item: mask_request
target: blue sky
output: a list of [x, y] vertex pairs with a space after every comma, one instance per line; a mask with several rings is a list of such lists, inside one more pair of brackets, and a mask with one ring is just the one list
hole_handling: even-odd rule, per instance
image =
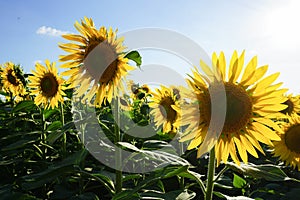
[[[27, 73], [34, 68], [34, 62], [49, 59], [57, 62], [58, 56], [65, 53], [58, 48], [58, 43], [67, 42], [59, 34], [66, 32], [72, 32], [77, 33], [73, 25], [85, 16], [92, 18], [97, 26], [110, 26], [118, 29], [120, 34], [127, 31], [147, 27], [158, 27], [176, 31], [197, 42], [210, 56], [213, 51], [219, 52], [223, 50], [228, 60], [234, 49], [239, 51], [246, 50], [246, 63], [253, 55], [258, 55], [258, 61], [259, 65], [269, 64], [269, 73], [280, 71], [281, 75], [278, 80], [284, 82], [284, 86], [290, 89], [290, 92], [296, 93], [300, 92], [298, 77], [300, 58], [300, 32], [298, 23], [300, 6], [297, 0], [257, 1], [236, 0], [228, 1], [164, 1], [153, 0], [149, 1], [142, 0], [124, 1], [84, 1], [70, 0], [60, 1], [56, 0], [48, 1], [28, 0], [24, 1], [18, 0], [2, 1], [0, 3], [0, 12], [2, 16], [0, 38], [0, 63], [11, 61], [22, 66]], [[184, 62], [174, 62], [157, 55], [150, 55], [142, 52], [144, 63], [169, 61], [174, 68], [181, 68]], [[191, 66], [185, 66], [186, 72]]]

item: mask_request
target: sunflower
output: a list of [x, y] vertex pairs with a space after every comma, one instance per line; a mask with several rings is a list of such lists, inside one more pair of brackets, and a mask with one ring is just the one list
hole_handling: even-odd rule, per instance
[[129, 90], [132, 95], [130, 95], [133, 100], [138, 99], [142, 99], [148, 95], [146, 94], [150, 94], [151, 93], [150, 89], [148, 85], [144, 84], [141, 87], [139, 84], [135, 83], [131, 80], [129, 80], [127, 85]]
[[26, 95], [26, 90], [24, 84], [20, 78], [18, 78], [22, 75], [21, 69], [17, 66], [11, 62], [8, 62], [4, 64], [4, 67], [1, 72], [1, 81], [2, 89], [7, 92], [9, 92], [14, 96], [22, 96]]
[[32, 70], [33, 76], [30, 76], [29, 79], [30, 82], [28, 86], [29, 86], [31, 93], [31, 95], [36, 95], [35, 99], [34, 100], [35, 104], [38, 106], [42, 104], [46, 109], [50, 107], [53, 109], [53, 108], [58, 107], [58, 102], [63, 103], [63, 96], [65, 96], [64, 90], [67, 88], [63, 85], [64, 81], [62, 77], [58, 75], [57, 69], [55, 66], [55, 62], [51, 63], [50, 62], [49, 60], [45, 60], [46, 67], [37, 62], [35, 66], [36, 70], [37, 71]]
[[173, 87], [168, 88], [164, 86], [161, 85], [160, 88], [156, 88], [155, 92], [150, 93], [152, 94], [152, 95], [149, 100], [150, 101], [149, 106], [154, 109], [149, 113], [154, 116], [154, 121], [156, 126], [158, 127], [162, 125], [163, 127], [163, 132], [165, 133], [169, 133], [176, 134], [177, 131], [180, 125], [181, 114], [178, 96], [176, 92], [176, 91], [180, 91], [177, 88]]
[[281, 111], [280, 112], [284, 114], [290, 115], [300, 113], [300, 98], [299, 100], [300, 96], [299, 95], [295, 96], [294, 96], [291, 94], [290, 93], [287, 97], [288, 99], [283, 103], [288, 106], [287, 108]]
[[124, 92], [123, 97], [120, 98], [120, 108], [123, 110], [129, 111], [136, 107], [138, 107], [144, 105], [148, 103], [148, 97], [151, 96], [151, 92], [149, 86], [145, 84], [144, 83], [141, 87], [138, 83], [134, 83], [133, 80], [129, 80], [128, 82], [127, 80], [127, 90], [124, 90], [125, 94]]
[[274, 146], [271, 146], [272, 154], [273, 152], [274, 156], [278, 157], [288, 165], [292, 166], [294, 168], [298, 168], [299, 171], [300, 169], [300, 145], [299, 147], [300, 139], [300, 116], [296, 114], [293, 114], [287, 118], [289, 122], [284, 124], [282, 127], [282, 132], [279, 134], [282, 140], [273, 142]]
[[[195, 98], [190, 100], [193, 102], [198, 102], [198, 108], [193, 107], [183, 114], [183, 119], [182, 123], [188, 126], [180, 141], [192, 140], [187, 149], [192, 149], [199, 146], [197, 157], [199, 157], [211, 149], [215, 145], [217, 164], [219, 165], [221, 161], [227, 162], [229, 154], [235, 163], [240, 164], [240, 157], [244, 163], [248, 163], [248, 157], [247, 152], [258, 158], [257, 150], [264, 154], [259, 142], [272, 145], [272, 140], [278, 141], [280, 138], [274, 130], [281, 131], [278, 125], [270, 119], [278, 117], [280, 111], [288, 107], [282, 103], [287, 99], [282, 95], [288, 90], [284, 89], [278, 89], [283, 83], [273, 84], [279, 75], [279, 72], [263, 78], [268, 69], [268, 65], [262, 66], [257, 68], [257, 56], [253, 57], [246, 67], [241, 75], [244, 63], [244, 50], [239, 57], [235, 50], [230, 61], [229, 69], [226, 75], [226, 63], [224, 53], [221, 52], [219, 58], [214, 52], [212, 56], [213, 67], [211, 68], [201, 60], [200, 65], [207, 76], [200, 74], [196, 66], [193, 71], [193, 75], [187, 81], [189, 85], [195, 94]], [[217, 115], [211, 119], [212, 112], [213, 108], [210, 106], [215, 106], [219, 111]], [[209, 143], [201, 145], [204, 141], [209, 141]], [[221, 117], [225, 118], [223, 124]], [[217, 128], [221, 125], [221, 129]]]
[[115, 37], [117, 31], [113, 31], [110, 27], [108, 31], [105, 27], [101, 27], [98, 31], [94, 25], [93, 20], [85, 17], [80, 23], [76, 22], [74, 26], [79, 31], [81, 35], [71, 34], [63, 35], [64, 38], [72, 41], [72, 43], [62, 44], [58, 45], [70, 55], [60, 56], [60, 61], [66, 62], [61, 67], [70, 69], [61, 74], [70, 77], [68, 81], [71, 89], [77, 87], [75, 93], [78, 97], [85, 95], [82, 101], [86, 100], [90, 103], [96, 93], [96, 95], [93, 104], [97, 106], [101, 106], [103, 102], [111, 102], [113, 97], [117, 94], [117, 87], [121, 90], [123, 89], [123, 84], [121, 80], [128, 72], [130, 70], [134, 69], [132, 66], [128, 65], [128, 60], [122, 52], [126, 49], [122, 44], [124, 39]]

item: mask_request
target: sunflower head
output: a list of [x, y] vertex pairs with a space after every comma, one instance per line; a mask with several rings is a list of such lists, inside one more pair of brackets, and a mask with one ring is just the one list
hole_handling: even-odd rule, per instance
[[93, 20], [85, 17], [80, 23], [76, 22], [74, 26], [78, 30], [80, 34], [71, 34], [63, 35], [64, 38], [71, 41], [71, 43], [61, 44], [58, 46], [70, 54], [59, 57], [61, 61], [65, 62], [61, 67], [70, 69], [62, 73], [64, 76], [70, 76], [68, 83], [70, 83], [70, 88], [76, 88], [75, 94], [78, 98], [84, 96], [82, 100], [83, 101], [87, 100], [89, 102], [93, 101], [93, 105], [100, 106], [106, 102], [111, 102], [113, 97], [118, 94], [117, 88], [123, 89], [123, 85], [121, 79], [124, 78], [128, 71], [134, 69], [132, 66], [128, 65], [128, 60], [123, 52], [127, 48], [122, 45], [123, 39], [116, 36], [117, 30], [113, 32], [112, 28], [107, 29], [104, 27], [97, 29], [94, 24]]
[[9, 92], [14, 96], [23, 96], [26, 94], [25, 83], [26, 85], [25, 79], [23, 75], [23, 72], [19, 65], [16, 65], [11, 62], [8, 62], [4, 64], [4, 68], [1, 71], [1, 81], [2, 89], [7, 92]]
[[166, 133], [171, 133], [173, 136], [175, 132], [176, 134], [180, 124], [181, 112], [180, 107], [180, 103], [178, 99], [178, 94], [176, 94], [172, 91], [179, 91], [178, 89], [174, 87], [168, 88], [166, 87], [161, 85], [159, 89], [158, 87], [155, 92], [152, 92], [152, 96], [150, 97], [150, 101], [149, 106], [153, 108], [153, 110], [149, 113], [154, 116], [154, 120], [156, 124], [157, 128], [158, 127], [162, 125], [163, 127], [163, 132]]
[[[196, 67], [193, 71], [193, 73], [187, 81], [190, 87], [196, 95], [196, 99], [191, 99], [192, 102], [198, 102], [198, 108], [189, 110], [183, 113], [183, 119], [188, 118], [182, 124], [189, 125], [182, 137], [181, 141], [192, 139], [188, 148], [189, 149], [198, 147], [198, 156], [201, 156], [215, 146], [217, 163], [228, 161], [229, 154], [236, 163], [240, 164], [240, 159], [246, 163], [248, 160], [248, 153], [255, 157], [258, 157], [256, 149], [264, 153], [259, 143], [271, 144], [271, 141], [280, 139], [275, 131], [280, 129], [278, 125], [271, 120], [279, 116], [280, 112], [288, 106], [281, 104], [286, 100], [283, 96], [285, 89], [278, 89], [282, 84], [273, 84], [278, 77], [279, 73], [274, 74], [264, 77], [267, 70], [268, 66], [257, 67], [257, 57], [252, 58], [244, 69], [244, 51], [239, 57], [235, 50], [231, 58], [228, 71], [227, 72], [225, 57], [222, 51], [218, 57], [214, 52], [212, 59], [213, 67], [210, 67], [200, 60], [200, 65], [204, 73], [200, 73]], [[192, 112], [200, 113], [200, 117], [189, 117], [189, 115], [198, 116]]]
[[36, 71], [32, 71], [33, 75], [33, 76], [28, 77], [30, 82], [29, 87], [31, 90], [31, 95], [35, 95], [35, 99], [34, 100], [36, 105], [43, 105], [46, 109], [50, 107], [52, 108], [57, 107], [58, 107], [58, 102], [63, 103], [63, 96], [65, 96], [64, 90], [66, 89], [64, 85], [64, 81], [62, 77], [58, 75], [57, 70], [57, 69], [54, 62], [52, 63], [48, 60], [45, 61], [46, 66], [41, 65], [40, 63], [36, 63]]
[[287, 100], [283, 103], [288, 106], [287, 107], [287, 108], [279, 112], [281, 112], [282, 113], [290, 116], [294, 114], [300, 113], [300, 98], [299, 100], [300, 96], [299, 95], [295, 96], [294, 96], [291, 94], [290, 93], [287, 97]]
[[139, 99], [140, 100], [150, 95], [151, 92], [149, 86], [145, 84], [141, 86], [139, 84], [135, 83], [131, 80], [129, 80], [128, 83], [128, 87], [129, 91], [133, 94], [131, 95], [130, 95], [133, 100]]
[[283, 161], [288, 165], [292, 166], [294, 168], [298, 168], [299, 171], [300, 169], [300, 144], [299, 146], [300, 140], [300, 116], [296, 114], [292, 114], [292, 115], [288, 117], [288, 122], [282, 125], [282, 132], [279, 133], [281, 140], [279, 141], [274, 142], [272, 146], [270, 146], [271, 149], [274, 155], [274, 156], [279, 157], [279, 159]]

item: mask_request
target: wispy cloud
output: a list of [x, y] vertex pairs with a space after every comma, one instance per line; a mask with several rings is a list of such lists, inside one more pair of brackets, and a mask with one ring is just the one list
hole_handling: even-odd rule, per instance
[[53, 37], [61, 36], [63, 34], [67, 34], [70, 32], [60, 30], [50, 27], [44, 26], [42, 26], [38, 28], [36, 32], [37, 34], [42, 35], [55, 36]]
[[42, 63], [42, 60], [36, 60], [33, 62], [34, 64], [38, 63]]

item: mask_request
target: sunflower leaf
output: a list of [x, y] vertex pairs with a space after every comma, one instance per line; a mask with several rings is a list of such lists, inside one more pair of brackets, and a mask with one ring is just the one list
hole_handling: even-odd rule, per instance
[[237, 188], [243, 188], [244, 184], [245, 186], [247, 182], [243, 178], [239, 176], [234, 173], [233, 176], [234, 174], [233, 182], [233, 186]]
[[142, 63], [142, 58], [138, 52], [139, 51], [131, 51], [125, 55], [125, 58], [127, 58], [135, 62], [138, 67], [140, 68], [140, 67]]
[[253, 200], [255, 199], [251, 198], [244, 196], [237, 196], [233, 197], [229, 196], [226, 195], [221, 193], [221, 192], [214, 191], [213, 193], [215, 193], [213, 194], [221, 198], [229, 200]]
[[22, 101], [15, 106], [12, 111], [14, 113], [20, 112], [21, 111], [26, 112], [30, 111], [34, 108], [36, 107], [34, 103], [34, 101], [30, 100], [24, 100], [26, 101]]
[[280, 167], [271, 164], [255, 165], [250, 163], [248, 164], [242, 164], [239, 166], [233, 163], [229, 162], [226, 164], [234, 171], [236, 171], [245, 175], [249, 175], [255, 178], [266, 179], [264, 180], [271, 181], [291, 181], [300, 182], [300, 180], [296, 180], [298, 179], [288, 177]]

